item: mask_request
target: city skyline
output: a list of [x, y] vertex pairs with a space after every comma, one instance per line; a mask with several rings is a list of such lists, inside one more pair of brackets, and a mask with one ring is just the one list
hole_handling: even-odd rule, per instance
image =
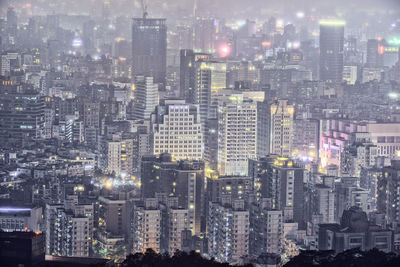
[[330, 261], [356, 252], [366, 257], [374, 252], [396, 261], [400, 255], [400, 2], [393, 0], [282, 1], [204, 0], [182, 1], [140, 0], [54, 0], [2, 0], [0, 4], [0, 256], [10, 266], [48, 266], [59, 263], [104, 266], [131, 266], [134, 261], [150, 259], [167, 261], [189, 257], [194, 261], [241, 266], [296, 266], [304, 264], [317, 254]]

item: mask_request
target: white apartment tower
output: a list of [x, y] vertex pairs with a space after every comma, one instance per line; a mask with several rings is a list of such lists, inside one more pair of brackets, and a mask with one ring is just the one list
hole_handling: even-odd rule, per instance
[[229, 96], [220, 96], [218, 103], [218, 143], [217, 162], [218, 170], [220, 175], [247, 175], [248, 165], [248, 158], [256, 158], [257, 142], [257, 103], [244, 97], [243, 94], [232, 94]]

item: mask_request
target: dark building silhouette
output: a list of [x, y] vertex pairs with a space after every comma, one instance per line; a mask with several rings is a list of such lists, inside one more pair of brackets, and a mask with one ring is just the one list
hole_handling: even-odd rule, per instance
[[167, 36], [167, 32], [166, 19], [133, 18], [132, 35], [132, 46], [133, 72], [134, 76], [140, 75], [154, 78], [154, 82], [159, 84], [159, 89], [164, 90], [165, 86], [166, 72]]
[[344, 41], [344, 22], [340, 21], [321, 21], [320, 24], [320, 80], [325, 81], [329, 83], [338, 83], [342, 82], [343, 74], [343, 63]]
[[31, 232], [0, 232], [0, 257], [1, 261], [0, 265], [10, 267], [18, 267], [22, 266], [27, 267], [35, 267], [44, 266], [45, 258], [45, 238], [44, 234], [42, 234]]

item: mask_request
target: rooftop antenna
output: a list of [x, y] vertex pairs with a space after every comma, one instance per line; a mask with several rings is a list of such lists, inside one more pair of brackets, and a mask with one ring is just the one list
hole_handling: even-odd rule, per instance
[[194, 0], [193, 7], [193, 17], [196, 18], [197, 12], [197, 0]]
[[147, 9], [147, 5], [146, 0], [142, 0], [141, 2], [143, 15], [143, 19], [146, 19], [148, 15]]

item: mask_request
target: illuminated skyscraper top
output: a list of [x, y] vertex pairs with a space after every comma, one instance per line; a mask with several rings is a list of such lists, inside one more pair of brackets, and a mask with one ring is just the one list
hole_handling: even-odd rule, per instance
[[320, 80], [325, 81], [329, 83], [338, 83], [342, 82], [343, 72], [343, 61], [344, 39], [344, 28], [345, 22], [336, 20], [321, 20], [320, 23]]

